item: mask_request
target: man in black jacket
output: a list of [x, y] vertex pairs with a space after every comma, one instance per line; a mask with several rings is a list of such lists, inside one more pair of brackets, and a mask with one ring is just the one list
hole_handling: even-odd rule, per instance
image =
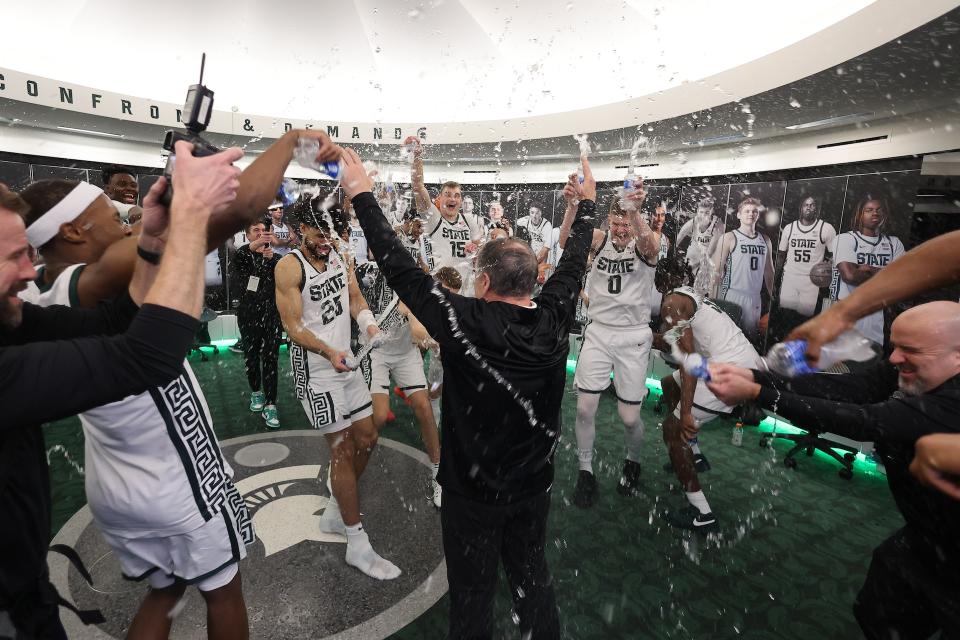
[[960, 637], [960, 504], [942, 493], [922, 485], [909, 471], [916, 440], [931, 433], [957, 433], [960, 410], [960, 304], [943, 301], [916, 306], [900, 315], [891, 327], [891, 343], [894, 349], [887, 362], [880, 362], [862, 372], [845, 375], [816, 375], [784, 380], [770, 374], [724, 365], [712, 365], [709, 387], [723, 402], [734, 403], [751, 400], [802, 427], [826, 431], [860, 441], [874, 441], [885, 466], [887, 478], [893, 497], [907, 524], [876, 548], [865, 582], [853, 608], [864, 634], [870, 639], [925, 639], [941, 628], [945, 637]]
[[537, 277], [537, 259], [529, 247], [513, 238], [488, 242], [478, 254], [475, 298], [462, 297], [440, 288], [409, 256], [382, 214], [371, 192], [372, 184], [355, 153], [347, 149], [343, 157], [345, 194], [351, 199], [371, 250], [389, 284], [442, 347], [445, 376], [442, 400], [442, 448], [439, 479], [445, 495], [441, 518], [451, 600], [449, 638], [489, 638], [498, 564], [502, 557], [523, 637], [558, 638], [560, 633], [557, 607], [544, 554], [547, 517], [553, 473], [553, 454], [558, 443], [569, 334], [592, 235], [596, 188], [587, 160], [583, 159], [584, 183], [573, 176], [567, 187], [580, 201], [570, 237], [560, 264], [537, 298], [530, 299]]
[[[0, 430], [0, 511], [6, 515], [0, 529], [0, 618], [11, 622], [21, 638], [66, 638], [59, 620], [57, 593], [49, 582], [45, 556], [50, 537], [50, 489], [41, 424], [138, 393], [174, 378], [197, 330], [203, 291], [201, 278], [207, 226], [212, 215], [223, 212], [237, 196], [239, 170], [231, 166], [243, 154], [237, 148], [206, 158], [192, 158], [187, 143], [179, 143], [175, 201], [166, 217], [145, 221], [138, 250], [139, 257], [127, 294], [94, 310], [59, 307], [42, 308], [20, 301], [17, 296], [35, 276], [27, 239], [45, 241], [62, 231], [56, 210], [25, 228], [20, 215], [27, 211], [22, 199], [4, 190], [0, 191], [0, 400], [5, 408]], [[150, 193], [158, 198], [166, 182], [162, 178]]]
[[238, 325], [242, 336], [247, 377], [251, 392], [249, 410], [261, 413], [266, 425], [274, 430], [280, 426], [276, 408], [279, 347], [282, 328], [276, 304], [274, 270], [282, 255], [273, 251], [273, 244], [276, 240], [271, 231], [267, 230], [264, 221], [255, 221], [245, 229], [249, 243], [239, 248], [234, 255], [233, 262], [235, 273], [242, 291], [237, 311]]

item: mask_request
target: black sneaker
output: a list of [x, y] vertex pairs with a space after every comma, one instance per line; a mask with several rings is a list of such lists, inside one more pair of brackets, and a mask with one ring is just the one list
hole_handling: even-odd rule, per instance
[[[703, 473], [708, 471], [712, 468], [704, 454], [694, 454], [694, 462], [697, 473]], [[674, 473], [675, 468], [672, 462], [667, 462], [663, 467], [664, 472]]]
[[676, 527], [694, 531], [709, 532], [717, 530], [718, 528], [717, 520], [712, 513], [702, 514], [694, 505], [688, 505], [684, 508], [668, 512], [665, 517], [669, 524]]
[[617, 487], [617, 491], [620, 495], [627, 496], [635, 496], [639, 487], [640, 474], [641, 468], [639, 463], [631, 460], [624, 460], [623, 471]]
[[592, 507], [597, 495], [597, 483], [594, 475], [590, 471], [580, 470], [579, 473], [573, 496], [573, 501], [575, 505], [581, 508], [587, 508]]

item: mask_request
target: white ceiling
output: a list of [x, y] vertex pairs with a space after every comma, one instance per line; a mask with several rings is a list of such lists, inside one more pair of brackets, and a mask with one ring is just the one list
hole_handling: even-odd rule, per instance
[[[768, 0], [340, 0], [336, 2], [303, 0], [168, 0], [160, 3], [124, 0], [45, 0], [41, 5], [23, 0], [5, 0], [0, 56], [5, 67], [91, 87], [173, 103], [181, 102], [187, 85], [196, 81], [201, 51], [208, 53], [206, 81], [217, 93], [217, 108], [255, 114], [352, 122], [456, 123], [507, 120], [576, 111], [642, 98], [654, 101], [659, 93], [721, 74], [790, 47], [874, 5], [905, 5], [885, 0]], [[851, 39], [864, 51], [888, 40], [889, 25], [863, 25]], [[806, 69], [793, 78], [782, 61], [780, 71], [787, 82], [817, 70]], [[924, 9], [912, 7], [903, 30]], [[796, 55], [795, 65], [802, 68], [804, 55]], [[928, 8], [944, 3], [924, 0]], [[716, 105], [730, 98], [717, 95]]]

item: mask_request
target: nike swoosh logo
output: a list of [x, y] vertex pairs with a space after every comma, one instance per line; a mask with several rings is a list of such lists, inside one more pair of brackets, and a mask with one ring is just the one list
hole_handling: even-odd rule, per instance
[[717, 521], [714, 518], [707, 520], [700, 520], [699, 518], [695, 518], [693, 521], [694, 526], [697, 527], [705, 526], [713, 524]]
[[309, 280], [313, 280], [320, 276], [322, 274], [315, 274], [315, 275], [310, 277]]

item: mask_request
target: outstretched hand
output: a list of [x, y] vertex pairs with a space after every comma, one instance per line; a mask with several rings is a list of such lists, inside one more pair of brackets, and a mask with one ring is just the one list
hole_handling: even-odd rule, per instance
[[243, 157], [244, 153], [239, 147], [232, 147], [213, 155], [197, 157], [192, 155], [193, 144], [185, 141], [178, 141], [175, 148], [177, 160], [173, 173], [174, 201], [180, 200], [191, 204], [186, 214], [195, 216], [199, 214], [213, 215], [226, 210], [236, 198], [240, 186], [239, 177], [242, 170], [232, 165]]
[[342, 167], [341, 182], [341, 186], [347, 199], [352, 200], [356, 195], [366, 192], [372, 192], [374, 185], [374, 181], [368, 174], [366, 169], [357, 153], [351, 149], [344, 149], [341, 158]]
[[814, 367], [818, 366], [821, 347], [833, 341], [843, 333], [853, 327], [853, 323], [843, 316], [841, 302], [809, 320], [792, 330], [786, 340], [806, 340], [805, 358], [808, 364]]
[[586, 155], [581, 155], [581, 163], [583, 175], [583, 182], [577, 185], [577, 191], [578, 199], [583, 200], [590, 200], [595, 202], [596, 198], [596, 181], [593, 175], [588, 159]]

